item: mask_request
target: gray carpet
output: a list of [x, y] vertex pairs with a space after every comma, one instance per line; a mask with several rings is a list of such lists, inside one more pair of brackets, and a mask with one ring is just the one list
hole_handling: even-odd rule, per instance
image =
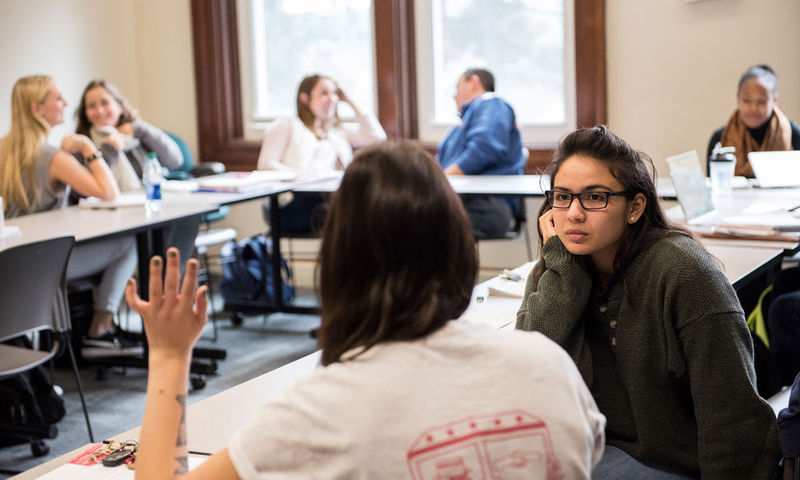
[[[228, 357], [218, 363], [218, 374], [207, 377], [207, 384], [202, 390], [190, 391], [188, 400], [190, 404], [286, 364], [316, 350], [316, 342], [307, 333], [319, 325], [319, 317], [304, 315], [274, 314], [268, 317], [247, 317], [241, 327], [233, 327], [223, 313], [219, 322], [219, 340], [215, 343], [203, 339], [197, 346], [226, 348]], [[96, 367], [83, 367], [80, 372], [96, 442], [140, 424], [144, 408], [146, 381], [146, 370], [110, 368], [104, 380], [98, 380]], [[72, 370], [68, 369], [55, 369], [55, 383], [63, 388], [63, 394], [67, 415], [57, 426], [59, 433], [57, 438], [46, 442], [50, 448], [49, 455], [33, 458], [28, 443], [0, 449], [0, 470], [23, 471], [89, 443], [88, 435]], [[209, 324], [203, 337], [211, 338], [211, 330]], [[10, 474], [0, 474], [0, 479], [9, 478]]]

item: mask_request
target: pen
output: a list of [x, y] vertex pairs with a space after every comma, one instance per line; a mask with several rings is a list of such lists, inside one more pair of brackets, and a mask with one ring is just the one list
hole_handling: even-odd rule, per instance
[[798, 205], [796, 206], [789, 209], [788, 208], [788, 212], [793, 212], [799, 209], [800, 209], [800, 205]]

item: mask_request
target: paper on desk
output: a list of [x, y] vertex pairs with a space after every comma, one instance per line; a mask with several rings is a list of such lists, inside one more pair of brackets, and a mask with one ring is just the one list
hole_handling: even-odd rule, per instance
[[21, 235], [21, 228], [17, 226], [13, 226], [5, 225], [0, 235], [0, 239], [4, 239], [13, 237]]
[[269, 170], [265, 171], [239, 172], [232, 172], [204, 177], [197, 179], [200, 189], [204, 190], [227, 191], [243, 191], [259, 187], [264, 184], [285, 181], [295, 180], [298, 177], [294, 171], [284, 170]]
[[516, 313], [504, 313], [485, 311], [467, 310], [458, 320], [476, 324], [487, 325], [494, 328], [499, 329], [512, 323], [516, 322]]
[[[67, 463], [44, 475], [38, 478], [41, 480], [135, 480], [135, 471], [127, 468], [126, 466], [106, 467], [101, 464], [97, 464], [90, 466], [76, 465]], [[194, 455], [188, 455], [188, 464], [189, 470], [193, 470], [205, 461], [209, 457]]]
[[518, 298], [523, 298], [527, 279], [536, 262], [534, 261], [521, 266], [511, 271], [522, 277], [520, 281], [514, 281], [502, 278], [498, 276], [487, 283], [489, 295], [498, 296]]
[[758, 215], [768, 213], [786, 211], [797, 205], [797, 202], [780, 203], [772, 202], [757, 202], [752, 204], [741, 212], [745, 215]]
[[198, 190], [199, 186], [198, 182], [194, 180], [169, 180], [162, 182], [162, 191], [168, 191], [184, 193], [189, 193]]
[[145, 203], [145, 196], [143, 192], [136, 192], [132, 193], [122, 193], [115, 201], [103, 201], [96, 197], [81, 198], [79, 202], [79, 208], [96, 209], [111, 209], [131, 207], [143, 207]]

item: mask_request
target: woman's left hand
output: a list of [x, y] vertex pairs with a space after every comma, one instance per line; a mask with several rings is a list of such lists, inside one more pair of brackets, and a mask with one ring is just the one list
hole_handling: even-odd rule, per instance
[[173, 247], [167, 250], [167, 264], [162, 287], [162, 257], [155, 256], [150, 260], [149, 285], [149, 301], [142, 300], [137, 293], [135, 279], [130, 279], [126, 287], [125, 296], [131, 308], [142, 317], [147, 335], [151, 354], [158, 354], [177, 357], [190, 355], [192, 348], [202, 332], [207, 320], [207, 288], [203, 286], [196, 289], [198, 263], [196, 259], [191, 259], [187, 262], [185, 276], [179, 289], [180, 255], [177, 249]]
[[118, 127], [117, 128], [117, 129], [121, 134], [133, 137], [134, 135], [134, 130], [132, 124], [133, 123], [128, 122], [123, 124]]

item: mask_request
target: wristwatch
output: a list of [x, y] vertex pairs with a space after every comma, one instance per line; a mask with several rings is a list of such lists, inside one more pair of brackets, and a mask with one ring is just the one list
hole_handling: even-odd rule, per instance
[[99, 151], [95, 151], [93, 154], [85, 158], [85, 162], [87, 165], [96, 160], [99, 158], [102, 158], [102, 153]]

